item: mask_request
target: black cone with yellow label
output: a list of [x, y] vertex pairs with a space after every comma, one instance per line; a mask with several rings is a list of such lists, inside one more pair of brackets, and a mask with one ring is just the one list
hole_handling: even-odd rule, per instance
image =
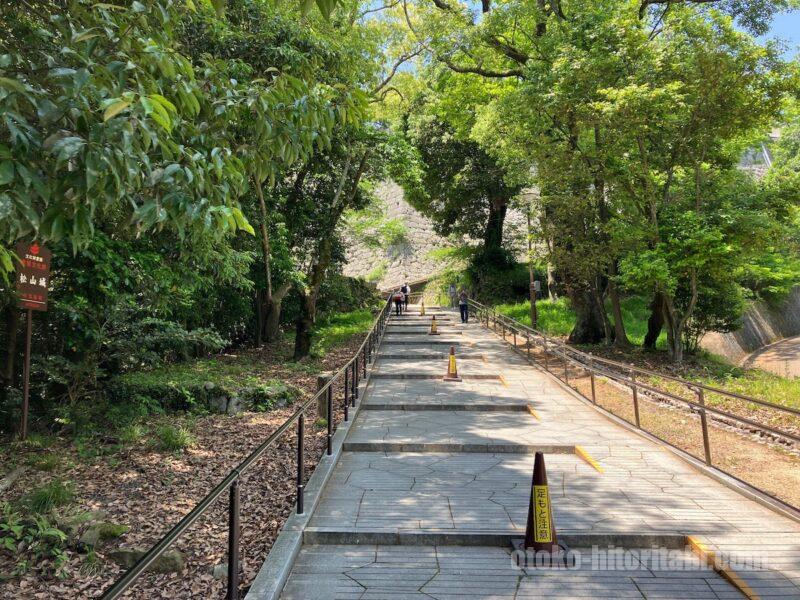
[[557, 539], [553, 517], [543, 452], [536, 452], [525, 537], [525, 548], [537, 551], [544, 551], [556, 553], [561, 552]]

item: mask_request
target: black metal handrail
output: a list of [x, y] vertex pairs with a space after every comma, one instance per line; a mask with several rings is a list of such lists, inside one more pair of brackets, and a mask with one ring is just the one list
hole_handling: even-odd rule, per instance
[[365, 338], [350, 360], [331, 376], [311, 398], [302, 403], [286, 421], [242, 461], [187, 514], [175, 525], [129, 569], [103, 593], [103, 600], [112, 600], [117, 598], [131, 587], [153, 562], [159, 558], [183, 533], [214, 504], [225, 491], [229, 491], [228, 571], [226, 599], [239, 600], [239, 587], [240, 493], [239, 489], [240, 477], [297, 421], [297, 475], [296, 498], [297, 514], [303, 514], [305, 479], [304, 457], [305, 411], [325, 395], [327, 407], [327, 455], [332, 455], [332, 441], [334, 430], [333, 387], [338, 380], [344, 379], [343, 405], [345, 422], [349, 419], [349, 408], [357, 405], [359, 380], [366, 377], [368, 367], [384, 333], [390, 312], [391, 300], [390, 296], [377, 316]]
[[[634, 417], [636, 427], [645, 431], [641, 424], [638, 395], [640, 391], [671, 401], [682, 403], [699, 413], [703, 440], [705, 462], [732, 477], [739, 478], [713, 464], [707, 418], [707, 412], [792, 442], [800, 442], [800, 435], [759, 422], [707, 404], [705, 400], [706, 392], [766, 407], [787, 415], [800, 416], [800, 410], [673, 376], [659, 373], [632, 365], [595, 356], [572, 347], [561, 340], [550, 337], [538, 330], [499, 313], [495, 309], [473, 300], [468, 301], [482, 324], [496, 332], [500, 329], [502, 337], [506, 341], [508, 332], [514, 336], [513, 347], [517, 351], [516, 335], [524, 335], [526, 342], [526, 352], [528, 359], [535, 363], [537, 358], [531, 355], [531, 345], [542, 347], [545, 369], [569, 385], [569, 363], [576, 366], [590, 375], [591, 397], [587, 397], [579, 390], [573, 388], [585, 398], [597, 405], [595, 377], [601, 376], [631, 389]], [[660, 378], [679, 384], [695, 394], [696, 400], [691, 400], [637, 379], [637, 375]], [[563, 377], [550, 368], [551, 356], [559, 357], [563, 363]], [[676, 445], [649, 430], [649, 434], [672, 446]], [[775, 499], [797, 512], [799, 509], [783, 500]], [[620, 374], [613, 369], [624, 371]]]

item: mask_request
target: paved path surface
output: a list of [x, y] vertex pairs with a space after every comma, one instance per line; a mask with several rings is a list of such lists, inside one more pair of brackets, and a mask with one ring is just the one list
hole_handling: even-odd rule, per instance
[[779, 341], [754, 352], [745, 359], [744, 364], [749, 367], [755, 367], [763, 369], [784, 377], [800, 377], [800, 335]]
[[[550, 375], [525, 361], [494, 335], [474, 323], [464, 326], [452, 319], [435, 339], [413, 324], [423, 321], [412, 316], [391, 320], [364, 404], [345, 442], [344, 452], [305, 531], [305, 541], [282, 598], [387, 598], [743, 598], [743, 594], [712, 570], [685, 569], [696, 561], [693, 554], [683, 549], [673, 551], [673, 562], [665, 565], [643, 555], [630, 540], [682, 540], [686, 534], [729, 556], [765, 558], [765, 570], [737, 570], [759, 598], [800, 598], [800, 524], [782, 517], [696, 471], [668, 451], [619, 426], [564, 390]], [[545, 450], [555, 521], [562, 536], [586, 540], [628, 534], [624, 564], [614, 569], [595, 561], [598, 555], [583, 551], [580, 568], [572, 570], [518, 568], [512, 563], [510, 547], [495, 541], [524, 533], [534, 450]], [[457, 346], [459, 374], [494, 377], [450, 383], [424, 377], [445, 373], [450, 342]], [[579, 445], [602, 466], [600, 473], [574, 452]]]

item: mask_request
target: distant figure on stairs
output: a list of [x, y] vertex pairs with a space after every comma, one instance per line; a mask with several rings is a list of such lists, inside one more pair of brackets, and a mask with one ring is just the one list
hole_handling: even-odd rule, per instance
[[458, 296], [458, 300], [460, 311], [461, 319], [462, 323], [468, 323], [468, 295], [465, 289], [463, 287], [459, 292]]
[[399, 290], [393, 293], [393, 299], [395, 306], [395, 315], [400, 316], [402, 311], [404, 299], [404, 294]]
[[456, 308], [457, 300], [457, 293], [455, 284], [451, 283], [448, 290], [448, 296], [449, 294], [451, 308]]
[[409, 301], [410, 297], [411, 289], [408, 283], [406, 281], [401, 288], [401, 291], [404, 295], [404, 310], [408, 310]]

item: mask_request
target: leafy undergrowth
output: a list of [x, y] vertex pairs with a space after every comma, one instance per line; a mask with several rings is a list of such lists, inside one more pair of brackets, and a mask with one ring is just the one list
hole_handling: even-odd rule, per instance
[[357, 334], [367, 334], [375, 318], [375, 313], [368, 309], [362, 309], [349, 312], [335, 314], [317, 323], [312, 351], [313, 356], [318, 357], [325, 356], [330, 349]]
[[[151, 414], [119, 430], [82, 438], [33, 435], [29, 441], [0, 447], [1, 478], [14, 470], [22, 473], [0, 496], [0, 598], [94, 598], [124, 571], [109, 555], [119, 549], [148, 549], [295, 410], [292, 404], [265, 412], [246, 412], [234, 417], [204, 414]], [[242, 479], [242, 586], [250, 584], [295, 502], [296, 435], [292, 426]], [[170, 548], [184, 554], [185, 564], [178, 573], [145, 575], [132, 591], [132, 598], [218, 598], [224, 595], [225, 581], [211, 574], [226, 562], [227, 500], [223, 497]], [[342, 335], [328, 344], [325, 355], [302, 366], [287, 360], [292, 350], [290, 338], [268, 348], [222, 357], [203, 365], [194, 362], [188, 371], [231, 383], [280, 380], [299, 388], [306, 398], [315, 391], [318, 371], [333, 370], [345, 362], [361, 342], [361, 335]], [[306, 421], [306, 473], [309, 477], [324, 450], [326, 427], [312, 409]], [[93, 526], [100, 532], [97, 544], [88, 548], [80, 542]], [[337, 425], [342, 419], [341, 402], [336, 401], [334, 418]], [[335, 398], [340, 399], [343, 390], [335, 387]]]

